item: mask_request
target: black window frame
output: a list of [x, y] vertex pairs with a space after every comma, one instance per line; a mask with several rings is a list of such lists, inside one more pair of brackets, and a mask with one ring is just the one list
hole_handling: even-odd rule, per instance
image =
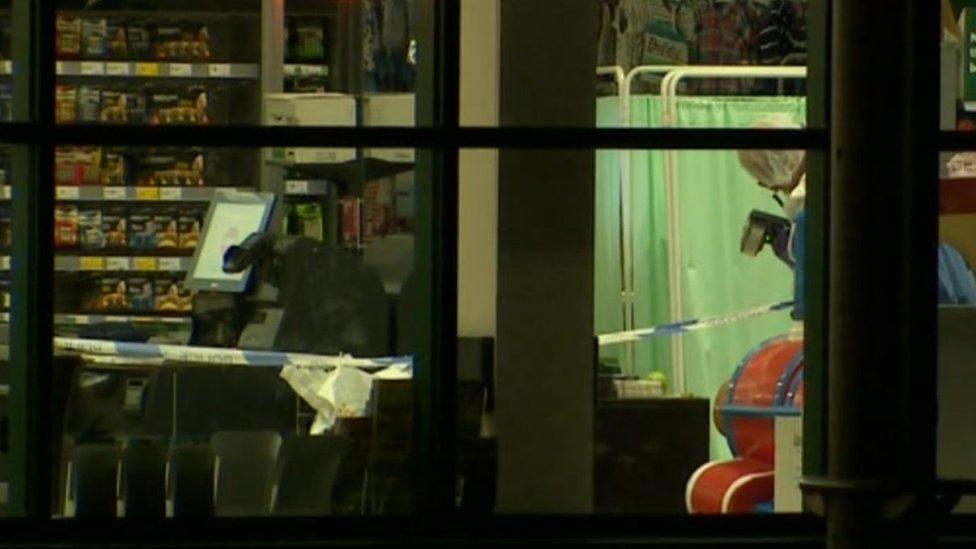
[[[327, 531], [332, 539], [460, 539], [479, 536], [489, 539], [515, 539], [529, 532], [540, 537], [606, 539], [647, 536], [706, 540], [724, 537], [759, 540], [778, 535], [802, 544], [821, 541], [821, 521], [810, 517], [785, 516], [750, 518], [652, 517], [633, 519], [603, 517], [547, 518], [460, 517], [454, 514], [454, 403], [456, 314], [457, 256], [458, 155], [462, 149], [619, 149], [652, 150], [803, 149], [810, 153], [811, 178], [828, 181], [829, 122], [829, 0], [809, 0], [810, 54], [807, 129], [795, 131], [698, 129], [495, 128], [463, 127], [459, 123], [460, 33], [461, 0], [421, 0], [428, 15], [431, 56], [422, 56], [418, 119], [428, 124], [418, 128], [131, 127], [64, 126], [55, 124], [55, 0], [12, 0], [15, 20], [22, 24], [14, 41], [18, 67], [26, 67], [15, 76], [16, 122], [0, 125], [0, 143], [14, 145], [19, 183], [13, 202], [15, 232], [11, 348], [12, 422], [11, 446], [20, 449], [14, 472], [27, 488], [14, 490], [15, 503], [26, 518], [9, 522], [10, 541], [34, 539], [38, 533], [53, 540], [183, 541], [271, 539], [283, 531], [293, 540], [317, 541]], [[347, 147], [411, 147], [421, 151], [417, 180], [430, 182], [418, 196], [418, 214], [431, 216], [419, 234], [427, 283], [424, 301], [430, 314], [417, 358], [415, 393], [415, 449], [420, 482], [414, 519], [313, 519], [241, 521], [217, 520], [187, 528], [141, 523], [117, 529], [86, 528], [69, 521], [51, 521], [50, 445], [53, 434], [50, 396], [52, 351], [53, 238], [50, 214], [54, 206], [53, 147], [81, 143], [97, 145], [180, 145], [188, 142], [212, 147], [324, 146]], [[808, 278], [808, 326], [815, 326], [807, 340], [806, 474], [822, 475], [826, 383], [823, 361], [827, 322], [826, 303], [827, 184], [808, 189], [809, 263], [818, 266]], [[943, 135], [943, 145], [960, 137]], [[966, 141], [976, 149], [976, 138]]]

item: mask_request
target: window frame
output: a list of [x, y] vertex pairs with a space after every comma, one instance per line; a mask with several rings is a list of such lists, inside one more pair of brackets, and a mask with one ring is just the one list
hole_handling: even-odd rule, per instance
[[[415, 384], [415, 446], [420, 487], [416, 500], [417, 522], [399, 519], [309, 519], [212, 522], [235, 526], [173, 529], [145, 524], [126, 534], [146, 540], [245, 539], [278, 533], [285, 524], [296, 540], [322, 534], [325, 524], [340, 538], [359, 539], [365, 531], [380, 539], [402, 539], [404, 534], [422, 537], [512, 536], [547, 533], [574, 538], [654, 535], [703, 540], [726, 536], [757, 540], [777, 535], [796, 535], [799, 541], [820, 539], [821, 521], [811, 517], [700, 518], [646, 517], [634, 524], [610, 517], [562, 518], [462, 518], [453, 514], [454, 425], [456, 357], [458, 156], [462, 148], [503, 149], [617, 149], [726, 150], [731, 147], [757, 149], [801, 149], [809, 151], [811, 176], [827, 182], [829, 139], [829, 0], [808, 0], [809, 51], [808, 129], [794, 131], [695, 129], [493, 128], [459, 125], [460, 34], [461, 0], [421, 0], [431, 56], [422, 56], [418, 82], [418, 119], [426, 125], [417, 128], [251, 127], [118, 127], [105, 132], [86, 125], [64, 126], [55, 124], [55, 0], [12, 0], [15, 24], [15, 58], [24, 69], [15, 75], [17, 122], [0, 125], [0, 142], [16, 145], [18, 188], [12, 204], [15, 238], [12, 293], [11, 362], [11, 434], [14, 462], [12, 480], [21, 479], [11, 504], [25, 518], [22, 535], [36, 534], [73, 539], [110, 534], [50, 520], [52, 482], [50, 458], [53, 428], [50, 365], [52, 361], [53, 230], [50, 215], [54, 204], [53, 147], [77, 142], [99, 145], [158, 145], [194, 143], [213, 147], [310, 146], [363, 147], [412, 147], [418, 149], [418, 182], [430, 182], [418, 191], [418, 214], [431, 216], [418, 227], [419, 266], [425, 281]], [[827, 184], [808, 187], [809, 263], [818, 267], [808, 270], [808, 320], [805, 433], [805, 474], [823, 474], [826, 378], [823, 363], [827, 323], [826, 304]]]

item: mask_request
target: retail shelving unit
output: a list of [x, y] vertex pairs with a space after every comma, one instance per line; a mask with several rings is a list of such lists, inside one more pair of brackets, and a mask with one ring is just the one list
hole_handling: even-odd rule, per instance
[[[79, 323], [73, 321], [130, 323], [155, 318], [170, 324], [174, 315], [189, 323], [191, 293], [181, 285], [201, 230], [205, 209], [217, 187], [256, 190], [260, 185], [258, 151], [182, 148], [95, 148], [59, 149], [56, 170], [56, 303], [58, 332]], [[66, 0], [58, 3], [57, 34], [58, 119], [62, 123], [162, 125], [259, 124], [262, 91], [260, 85], [261, 1], [253, 0], [238, 2], [172, 2], [160, 7], [133, 1], [95, 4]]]

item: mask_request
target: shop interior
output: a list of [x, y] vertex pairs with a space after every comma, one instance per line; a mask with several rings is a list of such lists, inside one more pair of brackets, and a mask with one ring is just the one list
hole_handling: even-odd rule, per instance
[[[55, 150], [53, 403], [52, 516], [59, 518], [114, 518], [409, 515], [415, 490], [411, 449], [415, 324], [431, 320], [418, 306], [417, 253], [419, 150], [396, 148], [103, 147], [80, 144]], [[576, 342], [589, 348], [594, 399], [562, 405], [593, 408], [589, 512], [631, 515], [800, 513], [803, 442], [803, 196], [805, 152], [786, 150], [787, 179], [776, 155], [750, 159], [732, 144], [724, 151], [594, 150], [594, 170], [584, 175], [593, 194], [591, 339]], [[215, 0], [160, 3], [141, 0], [61, 0], [57, 14], [56, 121], [110, 131], [111, 125], [156, 125], [414, 127], [423, 86], [417, 64], [425, 39], [416, 0]], [[802, 128], [808, 125], [806, 0], [594, 0], [594, 85], [586, 90], [597, 128]], [[510, 496], [504, 421], [496, 422], [496, 394], [506, 378], [504, 327], [459, 331], [457, 350], [457, 510], [474, 514], [504, 513]], [[976, 156], [962, 152], [943, 158], [940, 276], [943, 331], [967, 331], [976, 291], [969, 265], [976, 265], [976, 203], [966, 185], [976, 178]], [[961, 44], [976, 16], [944, 1], [948, 13], [943, 43], [943, 124], [950, 128], [976, 125], [976, 79], [964, 71], [973, 52]], [[0, 14], [0, 119], [11, 116], [10, 18]], [[974, 474], [972, 461], [947, 451], [941, 466], [958, 474]], [[12, 240], [9, 206], [0, 205], [0, 246], [9, 250]], [[942, 368], [965, 367], [967, 351], [945, 353]], [[11, 185], [7, 165], [0, 169], [0, 197], [9, 202]], [[495, 307], [495, 271], [478, 299]], [[9, 278], [0, 276], [3, 310], [10, 307]], [[477, 210], [460, 207], [460, 235]], [[460, 277], [472, 254], [461, 241]], [[502, 246], [498, 238], [479, 236], [480, 246]], [[495, 231], [506, 218], [494, 210]]]

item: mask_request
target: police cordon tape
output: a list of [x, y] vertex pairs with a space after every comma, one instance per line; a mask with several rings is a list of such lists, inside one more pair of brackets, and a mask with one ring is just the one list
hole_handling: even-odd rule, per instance
[[625, 343], [679, 335], [690, 332], [703, 330], [736, 323], [747, 320], [790, 309], [795, 303], [791, 301], [758, 307], [728, 314], [691, 320], [675, 323], [661, 325], [645, 329], [607, 334], [598, 336], [598, 343], [600, 347]]
[[412, 367], [413, 358], [409, 356], [368, 359], [357, 358], [347, 355], [333, 356], [267, 351], [259, 351], [204, 347], [107, 341], [56, 337], [54, 341], [55, 350], [94, 355], [117, 356], [135, 359], [161, 359], [172, 362], [261, 367], [278, 367], [289, 366], [333, 368], [342, 367], [371, 368]]

